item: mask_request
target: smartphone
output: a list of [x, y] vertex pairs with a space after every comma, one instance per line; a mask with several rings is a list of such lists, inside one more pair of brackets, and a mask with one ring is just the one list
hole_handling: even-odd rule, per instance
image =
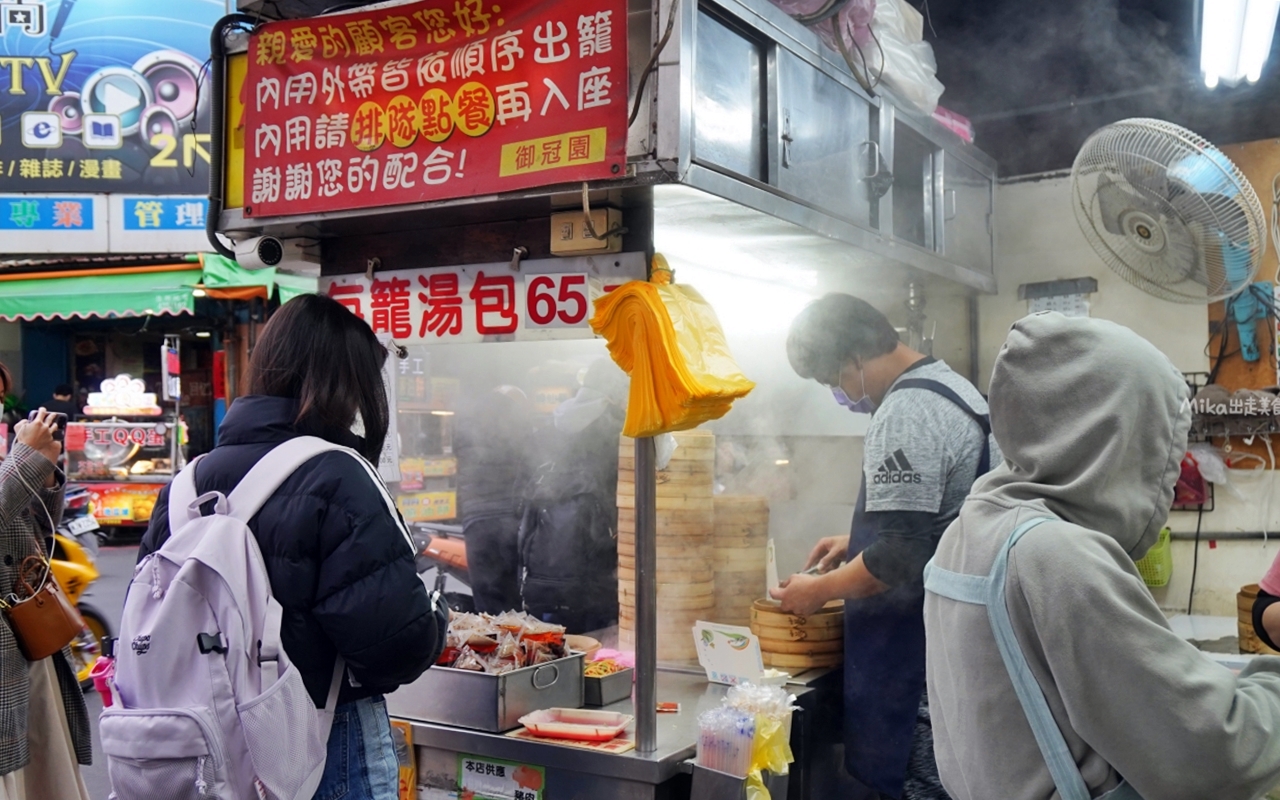
[[[53, 435], [54, 440], [61, 442], [65, 440], [65, 434], [68, 422], [68, 418], [67, 414], [59, 412], [47, 412], [47, 415], [52, 417], [57, 425]], [[31, 411], [27, 419], [34, 422], [38, 411]]]

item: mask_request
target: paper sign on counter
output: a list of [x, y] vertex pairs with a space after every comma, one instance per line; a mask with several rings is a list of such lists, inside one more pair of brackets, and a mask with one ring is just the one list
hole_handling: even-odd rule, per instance
[[747, 682], [759, 682], [764, 670], [759, 641], [749, 628], [698, 621], [693, 629], [699, 660], [704, 669], [710, 682], [732, 685]]
[[767, 543], [766, 558], [766, 573], [768, 588], [771, 592], [779, 587], [780, 583], [777, 564], [774, 539], [770, 538]]
[[543, 767], [503, 761], [466, 754], [459, 754], [458, 784], [464, 795], [468, 793], [476, 800], [543, 800], [543, 791], [545, 784], [545, 771]]

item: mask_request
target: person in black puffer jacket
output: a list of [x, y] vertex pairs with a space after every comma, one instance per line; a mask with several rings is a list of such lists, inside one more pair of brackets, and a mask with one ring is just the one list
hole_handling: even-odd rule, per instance
[[[429, 594], [415, 569], [415, 551], [400, 516], [391, 508], [366, 468], [345, 452], [326, 452], [305, 463], [288, 478], [249, 523], [265, 560], [273, 594], [284, 608], [281, 636], [285, 652], [298, 667], [316, 707], [323, 707], [337, 654], [345, 658], [348, 678], [341, 687], [323, 779], [315, 798], [342, 796], [348, 800], [396, 800], [399, 777], [383, 695], [419, 677], [438, 657], [444, 645], [449, 610], [440, 597]], [[388, 430], [388, 410], [380, 371], [387, 352], [367, 325], [334, 300], [318, 295], [301, 295], [280, 308], [265, 327], [250, 359], [248, 395], [235, 400], [220, 428], [218, 446], [195, 466], [197, 491], [230, 494], [242, 477], [274, 447], [296, 436], [312, 435], [353, 449], [376, 462]], [[138, 560], [161, 547], [169, 535], [167, 489], [160, 493]], [[363, 424], [363, 438], [351, 431]]]

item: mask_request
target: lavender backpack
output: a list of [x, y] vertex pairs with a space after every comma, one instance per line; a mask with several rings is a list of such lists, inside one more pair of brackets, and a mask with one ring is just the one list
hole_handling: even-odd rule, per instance
[[[320, 782], [325, 764], [327, 740], [345, 664], [338, 658], [324, 709], [316, 710], [297, 668], [288, 659], [280, 643], [282, 608], [273, 598], [265, 564], [248, 522], [295, 468], [323, 452], [341, 449], [368, 466], [359, 454], [318, 438], [300, 437], [278, 446], [253, 467], [228, 497], [214, 491], [197, 497], [193, 472], [200, 458], [183, 470], [171, 484], [169, 506], [170, 539], [139, 563], [127, 594], [118, 647], [113, 702], [100, 716], [100, 729], [115, 800], [310, 800]], [[200, 506], [213, 502], [214, 513], [201, 517]]]

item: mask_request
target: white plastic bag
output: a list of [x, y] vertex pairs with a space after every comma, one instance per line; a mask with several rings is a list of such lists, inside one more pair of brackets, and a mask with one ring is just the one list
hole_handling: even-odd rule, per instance
[[933, 115], [945, 86], [936, 77], [937, 65], [931, 45], [923, 40], [923, 17], [915, 8], [899, 0], [880, 0], [877, 4], [872, 28], [880, 42], [884, 61], [883, 82], [889, 86], [897, 96], [911, 104], [927, 115]]

